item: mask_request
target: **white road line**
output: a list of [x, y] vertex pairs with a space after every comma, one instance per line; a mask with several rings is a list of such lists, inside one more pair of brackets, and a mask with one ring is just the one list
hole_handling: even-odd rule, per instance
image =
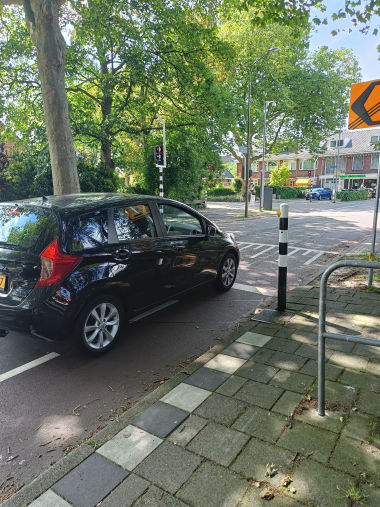
[[262, 250], [256, 254], [249, 257], [252, 259], [257, 257], [269, 251], [270, 250], [271, 250], [276, 247], [276, 245], [272, 245], [267, 248], [263, 250]]
[[249, 285], [237, 283], [235, 283], [232, 288], [239, 290], [267, 296], [275, 296], [278, 292], [275, 290], [259, 287], [257, 287]]
[[0, 374], [0, 383], [23, 372], [38, 366], [46, 362], [59, 356], [60, 354], [53, 352], [20, 366], [2, 374]]
[[288, 254], [288, 257], [294, 254], [301, 249], [299, 248], [293, 247], [289, 247], [289, 249], [292, 248], [292, 252], [291, 250]]
[[308, 249], [302, 254], [304, 256], [309, 254], [309, 253], [313, 251], [314, 250]]
[[307, 260], [304, 264], [304, 265], [308, 265], [312, 263], [314, 261], [319, 257], [325, 253], [326, 252], [321, 251], [319, 252], [311, 258]]

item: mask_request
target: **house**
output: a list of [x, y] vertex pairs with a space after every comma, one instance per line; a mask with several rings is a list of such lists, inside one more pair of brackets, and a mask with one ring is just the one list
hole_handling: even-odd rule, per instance
[[[267, 155], [265, 161], [265, 172], [264, 183], [269, 185], [269, 177], [271, 167], [285, 163], [291, 171], [291, 176], [288, 181], [289, 186], [306, 186], [313, 184], [333, 188], [337, 178], [337, 190], [343, 189], [360, 188], [362, 183], [367, 187], [376, 187], [377, 173], [379, 162], [379, 152], [376, 148], [375, 144], [380, 142], [380, 128], [372, 128], [341, 132], [329, 137], [326, 141], [323, 153], [318, 155], [302, 151], [298, 153], [284, 152], [277, 155]], [[262, 165], [262, 160], [252, 162], [252, 180], [259, 185]], [[238, 177], [242, 177], [242, 168], [238, 164]]]

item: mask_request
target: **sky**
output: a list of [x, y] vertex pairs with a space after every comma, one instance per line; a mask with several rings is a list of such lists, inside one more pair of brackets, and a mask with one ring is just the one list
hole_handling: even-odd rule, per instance
[[[377, 47], [380, 43], [380, 36], [374, 36], [370, 32], [365, 35], [361, 33], [358, 28], [354, 28], [350, 34], [347, 28], [352, 26], [348, 19], [336, 21], [331, 21], [331, 14], [344, 7], [344, 0], [325, 0], [324, 4], [328, 7], [326, 13], [314, 10], [312, 12], [312, 17], [328, 17], [328, 25], [323, 25], [317, 26], [313, 32], [310, 43], [310, 49], [315, 50], [321, 46], [327, 46], [331, 49], [347, 48], [352, 49], [355, 56], [358, 60], [361, 68], [362, 77], [361, 82], [380, 79], [380, 63], [379, 58], [380, 54], [377, 50]], [[346, 30], [338, 33], [335, 37], [331, 35], [331, 30], [336, 30], [339, 28], [346, 28]], [[380, 21], [379, 17], [372, 20], [371, 26], [379, 25]]]

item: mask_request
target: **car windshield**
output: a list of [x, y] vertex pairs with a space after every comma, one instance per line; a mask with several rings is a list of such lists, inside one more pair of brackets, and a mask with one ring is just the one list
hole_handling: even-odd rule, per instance
[[13, 205], [0, 205], [0, 243], [4, 245], [25, 249], [29, 249], [41, 251], [58, 234], [58, 225], [55, 216], [49, 211], [43, 209]]

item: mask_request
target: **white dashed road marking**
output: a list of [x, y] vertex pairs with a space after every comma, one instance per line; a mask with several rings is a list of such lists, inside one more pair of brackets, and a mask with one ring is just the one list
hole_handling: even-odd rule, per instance
[[0, 375], [0, 383], [23, 372], [33, 368], [59, 356], [60, 354], [52, 352], [30, 362], [8, 371]]
[[[292, 256], [297, 253], [303, 257], [312, 255], [313, 256], [305, 260], [303, 258], [302, 261], [303, 265], [310, 265], [321, 256], [325, 254], [335, 254], [334, 252], [307, 248], [288, 246], [288, 257]], [[253, 259], [258, 257], [277, 248], [278, 245], [259, 243], [242, 242], [238, 242], [239, 247], [240, 251], [242, 251], [250, 249], [255, 252], [254, 254], [249, 256], [249, 259]]]

